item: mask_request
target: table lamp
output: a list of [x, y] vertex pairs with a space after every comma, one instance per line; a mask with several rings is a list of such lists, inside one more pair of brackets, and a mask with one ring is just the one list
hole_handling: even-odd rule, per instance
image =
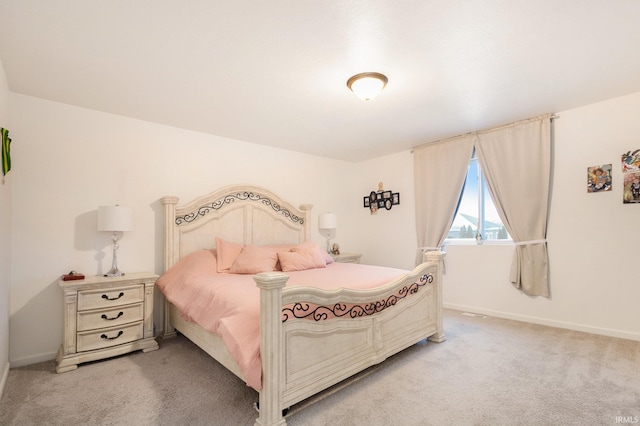
[[114, 206], [100, 206], [98, 209], [98, 231], [105, 231], [112, 232], [113, 250], [112, 268], [103, 276], [112, 277], [119, 277], [125, 274], [117, 269], [117, 257], [118, 241], [120, 233], [133, 230], [133, 209], [116, 205]]

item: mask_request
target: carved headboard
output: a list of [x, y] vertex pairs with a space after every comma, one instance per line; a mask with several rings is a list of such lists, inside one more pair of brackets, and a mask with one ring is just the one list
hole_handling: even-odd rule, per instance
[[254, 245], [277, 244], [298, 244], [310, 238], [310, 220], [312, 205], [304, 204], [298, 209], [270, 191], [260, 187], [245, 185], [236, 185], [223, 188], [208, 195], [196, 199], [184, 205], [178, 206], [178, 197], [166, 196], [161, 199], [165, 212], [164, 270], [168, 269], [180, 259], [188, 254], [201, 249], [210, 249], [215, 247], [215, 238], [220, 237], [228, 241]]

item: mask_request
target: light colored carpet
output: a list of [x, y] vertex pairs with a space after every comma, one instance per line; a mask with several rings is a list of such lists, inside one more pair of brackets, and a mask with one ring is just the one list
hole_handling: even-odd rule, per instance
[[[420, 343], [324, 393], [293, 407], [286, 420], [290, 426], [330, 425], [612, 425], [632, 422], [640, 417], [640, 342], [606, 337], [494, 318], [471, 317], [455, 311], [445, 311], [446, 342], [439, 344], [428, 342]], [[258, 395], [182, 336], [162, 342], [159, 351], [147, 353], [138, 352], [107, 360], [82, 365], [72, 373], [56, 374], [53, 361], [10, 370], [5, 391], [0, 402], [0, 425], [252, 425], [257, 415], [252, 406]]]

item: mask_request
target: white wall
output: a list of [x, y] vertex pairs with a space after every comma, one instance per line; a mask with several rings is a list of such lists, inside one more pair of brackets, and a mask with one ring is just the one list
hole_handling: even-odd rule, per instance
[[[295, 204], [314, 203], [313, 229], [319, 212], [334, 211], [340, 216], [336, 239], [344, 252], [363, 252], [363, 262], [411, 269], [416, 251], [412, 153], [404, 152], [356, 164], [321, 158], [154, 124], [9, 93], [13, 159], [11, 207], [13, 240], [10, 306], [10, 356], [12, 367], [53, 358], [62, 338], [62, 293], [57, 284], [57, 277], [71, 268], [89, 274], [101, 273], [110, 267], [109, 236], [95, 231], [97, 206], [117, 203], [135, 208], [136, 229], [121, 240], [118, 266], [125, 271], [147, 270], [162, 273], [162, 240], [160, 196], [177, 194], [183, 202], [225, 185], [242, 182], [262, 185], [279, 193]], [[447, 246], [444, 303], [449, 307], [640, 340], [640, 320], [637, 307], [640, 291], [632, 269], [638, 258], [637, 238], [640, 206], [622, 204], [620, 153], [640, 147], [636, 136], [640, 126], [634, 115], [640, 108], [640, 93], [564, 112], [556, 122], [554, 182], [549, 231], [551, 299], [531, 298], [514, 289], [508, 281], [512, 246]], [[586, 194], [586, 167], [606, 163], [614, 164], [614, 191], [602, 194]], [[401, 193], [401, 204], [372, 216], [362, 205], [362, 198], [377, 187], [383, 181], [385, 189]], [[1, 244], [0, 261], [7, 261], [6, 244]], [[323, 238], [317, 233], [313, 239], [322, 244]], [[4, 92], [0, 83], [0, 105]]]
[[[9, 311], [11, 268], [11, 243], [12, 239], [11, 224], [12, 208], [11, 193], [13, 173], [11, 171], [5, 178], [5, 184], [0, 186], [0, 398], [4, 388], [9, 368]], [[0, 59], [0, 126], [12, 130], [9, 124], [9, 90], [3, 66]]]
[[118, 253], [118, 265], [121, 270], [162, 272], [162, 212], [159, 200], [164, 195], [178, 195], [182, 202], [229, 184], [248, 183], [267, 187], [294, 204], [314, 203], [312, 228], [318, 244], [324, 241], [317, 231], [318, 212], [335, 211], [346, 228], [351, 226], [345, 202], [349, 193], [351, 164], [169, 127], [11, 93], [10, 97], [14, 156], [13, 187], [13, 276], [11, 294], [10, 360], [13, 367], [53, 358], [61, 342], [63, 325], [63, 294], [57, 283], [58, 276], [72, 269], [92, 275], [108, 271], [111, 262], [110, 235], [96, 231], [96, 210], [99, 205], [119, 204], [133, 207], [135, 212], [135, 231], [124, 234]]
[[[636, 271], [640, 256], [640, 226], [640, 205], [623, 205], [620, 157], [623, 152], [640, 148], [640, 121], [637, 116], [640, 109], [640, 93], [630, 95], [567, 111], [557, 112], [559, 117], [555, 122], [555, 154], [553, 172], [553, 186], [548, 233], [551, 298], [528, 297], [512, 287], [509, 278], [513, 246], [447, 246], [446, 274], [444, 284], [445, 306], [457, 309], [632, 339], [640, 341], [640, 286]], [[416, 236], [408, 231], [414, 224], [413, 209], [394, 209], [362, 220], [359, 236], [369, 244], [360, 246], [365, 253], [363, 259], [404, 267], [396, 251], [416, 246]], [[408, 153], [376, 159], [357, 165], [356, 175], [362, 191], [366, 183], [372, 188], [379, 179], [398, 177], [397, 187], [402, 191], [402, 204], [413, 199], [413, 185], [408, 178], [413, 172], [413, 157]], [[613, 163], [613, 190], [609, 193], [588, 194], [586, 190], [587, 166]], [[369, 237], [382, 233], [384, 238]]]

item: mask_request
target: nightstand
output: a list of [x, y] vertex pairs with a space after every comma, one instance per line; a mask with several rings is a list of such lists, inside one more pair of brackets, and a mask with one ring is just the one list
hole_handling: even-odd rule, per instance
[[154, 285], [158, 276], [151, 273], [133, 273], [118, 277], [93, 276], [80, 280], [65, 281], [60, 280], [59, 284], [64, 292], [64, 340], [57, 354], [56, 372], [61, 373], [75, 369], [81, 363], [98, 360], [139, 350], [146, 352], [158, 349], [158, 342], [154, 339], [153, 320]]
[[353, 253], [342, 253], [337, 255], [331, 254], [331, 256], [334, 260], [335, 262], [342, 263], [360, 263], [360, 259], [362, 255], [363, 254]]

